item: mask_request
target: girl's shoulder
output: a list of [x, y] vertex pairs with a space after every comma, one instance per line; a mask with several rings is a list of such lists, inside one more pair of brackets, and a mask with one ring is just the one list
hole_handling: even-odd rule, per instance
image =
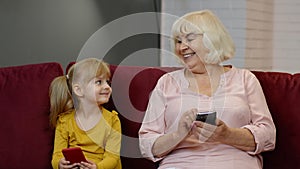
[[107, 119], [119, 119], [118, 114], [118, 112], [114, 110], [110, 111], [104, 108], [102, 108], [102, 112], [103, 116]]
[[69, 121], [69, 120], [74, 118], [75, 110], [70, 110], [72, 111], [69, 111], [62, 113], [58, 115], [58, 122], [64, 123], [65, 122]]

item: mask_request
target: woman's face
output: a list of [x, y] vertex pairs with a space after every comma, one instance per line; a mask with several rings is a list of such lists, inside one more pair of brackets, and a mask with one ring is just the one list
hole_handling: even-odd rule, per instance
[[204, 65], [204, 64], [203, 60], [208, 53], [209, 51], [204, 45], [202, 40], [203, 38], [203, 34], [200, 34], [191, 33], [187, 34], [183, 34], [177, 37], [176, 36], [175, 45], [175, 50], [176, 54], [184, 63], [191, 71], [196, 70], [200, 68], [203, 69]]

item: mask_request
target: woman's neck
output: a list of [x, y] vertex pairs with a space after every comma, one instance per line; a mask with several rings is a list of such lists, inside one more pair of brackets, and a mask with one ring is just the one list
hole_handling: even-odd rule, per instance
[[218, 75], [218, 76], [224, 73], [225, 71], [224, 67], [219, 65], [215, 65], [209, 64], [208, 65], [204, 65], [201, 67], [200, 67], [196, 70], [188, 70], [188, 68], [185, 74], [187, 77], [192, 78], [190, 77], [194, 78], [198, 78], [213, 77], [216, 75]]

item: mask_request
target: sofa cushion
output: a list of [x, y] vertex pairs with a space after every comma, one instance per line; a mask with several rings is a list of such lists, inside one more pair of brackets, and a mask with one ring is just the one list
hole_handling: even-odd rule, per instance
[[167, 72], [177, 69], [178, 68], [168, 68], [133, 66], [121, 66], [111, 65], [110, 67], [112, 74], [112, 87], [113, 91], [111, 99], [111, 102], [107, 104], [108, 108], [114, 108], [119, 112], [119, 116], [121, 121], [123, 135], [122, 140], [121, 156], [123, 168], [148, 168], [146, 169], [156, 168], [156, 165], [152, 162], [146, 159], [144, 159], [140, 153], [139, 147], [138, 134], [139, 129], [141, 125], [148, 102], [150, 94], [153, 89], [154, 88], [159, 77]]
[[53, 144], [53, 131], [49, 127], [49, 97], [48, 92], [51, 81], [56, 77], [63, 74], [63, 71], [59, 63], [43, 63], [41, 64], [33, 64], [29, 65], [0, 68], [0, 90], [1, 116], [0, 131], [1, 135], [0, 144], [0, 168], [11, 169], [44, 169], [51, 168], [51, 159]]
[[264, 160], [264, 169], [271, 169], [294, 168], [300, 168], [300, 146], [299, 142], [300, 138], [300, 108], [298, 107], [300, 103], [300, 74], [293, 74], [274, 72], [264, 72], [252, 71], [256, 76], [260, 82], [264, 92], [269, 109], [271, 113], [277, 130], [276, 137], [276, 146], [274, 151], [268, 152], [263, 152]]

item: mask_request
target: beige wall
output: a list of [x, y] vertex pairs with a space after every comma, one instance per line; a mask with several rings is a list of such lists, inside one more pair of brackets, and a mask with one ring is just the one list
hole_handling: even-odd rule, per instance
[[273, 66], [273, 40], [274, 28], [273, 13], [274, 5], [273, 0], [263, 0], [265, 1], [257, 0], [246, 0], [246, 37], [245, 42], [246, 42], [244, 59], [245, 63], [245, 68], [249, 69], [272, 70]]
[[300, 72], [300, 9], [300, 0], [274, 0], [275, 9], [274, 12], [274, 41], [273, 46], [274, 44], [273, 53], [273, 69], [280, 71], [296, 72]]
[[[236, 45], [237, 50], [236, 55], [229, 63], [231, 63], [237, 67], [250, 69], [252, 70], [275, 71], [288, 72], [293, 73], [300, 72], [300, 9], [300, 0], [221, 0], [223, 1], [215, 0], [164, 0], [162, 3], [162, 12], [165, 12], [180, 16], [184, 13], [195, 10], [199, 10], [207, 8], [213, 10], [220, 18], [231, 34]], [[173, 64], [171, 56], [169, 57], [164, 53], [161, 57], [161, 64], [166, 65]], [[171, 23], [164, 18], [162, 18], [162, 29], [169, 29]], [[169, 47], [167, 41], [162, 38], [162, 49], [168, 49]]]

